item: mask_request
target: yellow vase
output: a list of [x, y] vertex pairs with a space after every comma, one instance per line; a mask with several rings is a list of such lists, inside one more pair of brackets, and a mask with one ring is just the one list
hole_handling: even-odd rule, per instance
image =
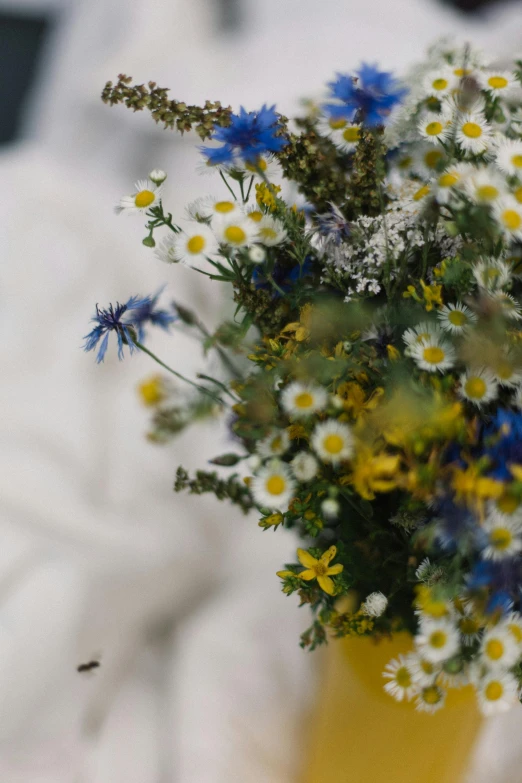
[[409, 652], [412, 646], [411, 636], [403, 632], [377, 644], [369, 637], [349, 638], [329, 643], [324, 659], [325, 669], [319, 688], [318, 703], [310, 719], [309, 756], [303, 778], [304, 783], [450, 783], [461, 783], [481, 721], [472, 687], [450, 690], [445, 707], [432, 715], [417, 712], [411, 703], [397, 703], [383, 689], [382, 673], [386, 664], [399, 654]]

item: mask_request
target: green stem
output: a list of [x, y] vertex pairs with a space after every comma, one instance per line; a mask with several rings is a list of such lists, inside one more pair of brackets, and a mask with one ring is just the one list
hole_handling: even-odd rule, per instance
[[228, 395], [234, 400], [234, 403], [238, 403], [239, 399], [235, 397], [228, 387], [223, 383], [212, 377], [198, 372], [197, 377], [201, 379], [206, 380], [213, 383], [224, 391]]
[[237, 198], [229, 184], [226, 179], [221, 170], [219, 172], [221, 178], [225, 184], [235, 201], [237, 201]]
[[151, 357], [156, 362], [174, 376], [192, 386], [202, 393], [207, 395], [220, 404], [225, 405], [226, 403], [219, 397], [213, 394], [210, 390], [203, 386], [201, 386], [182, 375], [167, 365], [148, 349], [138, 341], [135, 341], [135, 346]]
[[287, 294], [275, 281], [270, 273], [267, 273], [267, 278], [270, 282], [276, 291], [277, 291], [284, 297], [288, 296], [287, 295]]
[[254, 180], [254, 176], [252, 176], [250, 182], [247, 192], [245, 200], [245, 202], [248, 202], [250, 195], [250, 194]]

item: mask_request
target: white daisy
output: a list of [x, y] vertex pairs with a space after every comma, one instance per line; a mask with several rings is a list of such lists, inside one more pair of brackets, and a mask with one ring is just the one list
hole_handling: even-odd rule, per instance
[[480, 637], [482, 625], [472, 606], [468, 604], [463, 607], [463, 612], [458, 616], [456, 621], [457, 627], [461, 635], [462, 642], [465, 646], [469, 646], [475, 643]]
[[279, 245], [285, 242], [287, 238], [287, 232], [280, 221], [266, 214], [257, 224], [257, 241], [265, 246], [269, 247]]
[[446, 696], [446, 692], [439, 686], [435, 684], [422, 687], [415, 699], [416, 710], [422, 712], [426, 712], [430, 714], [434, 713], [444, 706]]
[[257, 240], [257, 226], [254, 222], [243, 216], [235, 217], [220, 220], [214, 227], [215, 233], [218, 240], [221, 244], [228, 245], [232, 247], [241, 247], [248, 246]]
[[161, 242], [154, 250], [154, 255], [160, 260], [165, 263], [178, 263], [179, 259], [175, 253], [175, 243], [176, 235], [173, 233], [169, 233]]
[[505, 197], [495, 204], [494, 210], [494, 214], [500, 228], [507, 239], [522, 240], [522, 204], [512, 197]]
[[253, 176], [265, 180], [265, 178], [270, 182], [282, 179], [282, 171], [280, 166], [276, 159], [266, 155], [260, 155], [254, 163], [250, 162], [244, 162], [243, 164], [244, 170], [248, 176]]
[[412, 199], [414, 202], [418, 202], [422, 201], [428, 197], [432, 192], [432, 188], [430, 184], [423, 185], [413, 192]]
[[443, 663], [439, 681], [444, 687], [451, 688], [460, 688], [468, 685], [470, 681], [469, 672], [469, 668], [460, 657], [455, 657]]
[[353, 453], [353, 437], [349, 426], [334, 419], [329, 419], [330, 420], [317, 424], [312, 435], [311, 444], [313, 448], [323, 462], [330, 463], [335, 465], [350, 458]]
[[458, 86], [459, 80], [455, 75], [450, 66], [442, 66], [442, 67], [427, 74], [423, 82], [423, 90], [426, 95], [440, 98], [446, 95], [450, 95], [454, 89]]
[[407, 347], [405, 353], [407, 355], [411, 356], [411, 350], [416, 346], [423, 342], [423, 341], [442, 337], [442, 331], [438, 323], [432, 322], [422, 322], [416, 326], [408, 328], [403, 334], [402, 338]]
[[504, 292], [498, 292], [492, 295], [492, 298], [500, 307], [504, 316], [509, 319], [514, 320], [518, 320], [522, 319], [522, 307], [518, 301], [511, 295]]
[[418, 652], [408, 654], [408, 661], [414, 682], [419, 686], [422, 687], [433, 684], [441, 669], [441, 665], [438, 663], [434, 663], [421, 656]]
[[513, 359], [509, 354], [501, 353], [495, 360], [491, 369], [497, 382], [503, 387], [512, 388], [519, 387], [522, 383], [522, 368]]
[[449, 369], [454, 365], [456, 357], [455, 351], [452, 345], [443, 338], [434, 335], [427, 338], [423, 339], [410, 348], [410, 355], [420, 369], [430, 372], [443, 372]]
[[461, 149], [473, 155], [478, 155], [484, 153], [488, 148], [491, 142], [491, 130], [482, 114], [477, 112], [469, 113], [459, 116], [456, 126], [456, 140]]
[[485, 633], [482, 640], [480, 651], [483, 662], [487, 665], [488, 669], [509, 669], [516, 663], [520, 656], [520, 649], [509, 630], [502, 623], [492, 628]]
[[217, 250], [217, 243], [213, 232], [205, 224], [196, 224], [191, 230], [178, 233], [174, 239], [174, 254], [179, 261], [184, 264], [188, 264], [193, 261], [198, 261], [214, 254]]
[[337, 148], [343, 152], [351, 152], [355, 150], [361, 137], [361, 126], [354, 124], [347, 124], [344, 128], [337, 130], [332, 133], [330, 138]]
[[519, 648], [522, 647], [522, 616], [517, 612], [513, 612], [502, 622], [511, 634]]
[[492, 166], [483, 166], [479, 168], [473, 167], [465, 181], [464, 186], [465, 194], [475, 203], [487, 205], [493, 204], [497, 201], [505, 196], [507, 192], [505, 181]]
[[189, 204], [187, 208], [187, 213], [190, 218], [199, 222], [204, 221], [209, 221], [213, 219], [226, 221], [238, 218], [244, 214], [238, 202], [231, 199], [221, 199], [211, 196], [199, 198]]
[[436, 141], [440, 142], [444, 142], [448, 137], [451, 132], [451, 125], [447, 113], [429, 113], [422, 118], [418, 125], [419, 132], [424, 139], [432, 143]]
[[483, 523], [483, 529], [487, 536], [487, 544], [481, 555], [486, 559], [499, 560], [515, 556], [522, 550], [522, 520], [519, 515], [507, 515], [491, 509]]
[[389, 662], [386, 666], [382, 676], [388, 681], [384, 686], [384, 690], [399, 702], [403, 701], [403, 699], [408, 701], [412, 699], [418, 691], [417, 685], [413, 681], [412, 673], [408, 659], [400, 654], [397, 658]]
[[511, 72], [507, 71], [486, 71], [478, 74], [478, 80], [482, 89], [494, 96], [498, 96], [507, 97], [520, 86], [516, 79], [515, 75]]
[[281, 456], [286, 453], [290, 445], [290, 439], [286, 430], [280, 429], [281, 430], [276, 430], [260, 441], [257, 446], [257, 452], [262, 458]]
[[436, 175], [437, 171], [439, 171], [445, 159], [444, 150], [439, 147], [431, 145], [420, 145], [414, 150], [412, 167], [417, 174], [424, 179], [430, 178]]
[[256, 224], [259, 225], [265, 216], [265, 213], [262, 212], [257, 204], [253, 204], [255, 205], [247, 206], [246, 209], [245, 214], [248, 219], [252, 221]]
[[497, 397], [498, 391], [498, 385], [492, 373], [487, 368], [479, 368], [481, 369], [468, 370], [460, 376], [459, 382], [460, 384], [458, 392], [460, 397], [480, 407], [488, 403]]
[[522, 140], [516, 140], [504, 138], [501, 143], [497, 146], [495, 157], [495, 161], [497, 165], [502, 171], [511, 176], [522, 176]]
[[489, 716], [501, 713], [509, 710], [517, 701], [517, 682], [511, 674], [500, 671], [497, 673], [490, 673], [480, 680], [479, 684], [476, 686], [479, 705], [481, 710], [484, 715]]
[[382, 592], [376, 591], [368, 595], [361, 605], [360, 610], [365, 614], [372, 617], [379, 617], [383, 615], [388, 605], [388, 600]]
[[278, 460], [272, 460], [265, 467], [261, 468], [256, 476], [252, 479], [251, 486], [252, 493], [255, 501], [260, 507], [269, 509], [282, 511], [287, 510], [289, 503], [293, 496], [295, 487], [294, 481], [286, 464]]
[[294, 475], [297, 480], [301, 482], [307, 482], [312, 480], [317, 474], [319, 468], [319, 464], [314, 456], [308, 452], [302, 451], [295, 456], [290, 464]]
[[316, 128], [316, 132], [320, 135], [330, 138], [335, 133], [343, 130], [348, 124], [347, 120], [343, 119], [336, 119], [332, 117], [327, 117], [323, 116], [317, 121]]
[[441, 326], [446, 331], [456, 333], [461, 333], [477, 321], [477, 315], [466, 306], [459, 302], [443, 306], [437, 313]]
[[281, 404], [285, 411], [293, 418], [300, 418], [305, 417], [325, 408], [328, 401], [328, 395], [325, 388], [311, 384], [306, 384], [296, 381], [289, 384], [283, 391], [281, 395]]
[[447, 619], [434, 620], [432, 619], [423, 619], [420, 626], [420, 631], [415, 638], [415, 644], [420, 654], [426, 659], [435, 663], [444, 661], [453, 656], [459, 651], [459, 633], [453, 622]]
[[449, 201], [457, 188], [461, 188], [464, 184], [465, 178], [469, 171], [469, 165], [457, 165], [447, 169], [439, 175], [436, 181], [436, 198], [439, 203], [444, 204]]
[[472, 270], [476, 281], [479, 287], [491, 292], [500, 290], [510, 282], [511, 276], [511, 270], [508, 264], [498, 259], [489, 259], [487, 260], [481, 260], [474, 264]]
[[128, 215], [147, 212], [151, 208], [158, 205], [161, 199], [162, 188], [149, 179], [145, 180], [139, 180], [135, 185], [135, 189], [133, 194], [122, 198], [119, 205], [115, 209], [116, 213], [126, 212]]

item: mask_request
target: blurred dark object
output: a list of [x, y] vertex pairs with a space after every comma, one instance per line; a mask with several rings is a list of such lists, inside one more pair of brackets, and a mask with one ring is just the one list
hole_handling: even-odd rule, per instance
[[[498, 4], [500, 2], [505, 2], [505, 0], [442, 0], [442, 2], [466, 13], [474, 13]], [[520, 3], [520, 0], [511, 0], [511, 2], [516, 2]]]
[[2, 66], [0, 80], [0, 105], [3, 109], [0, 113], [0, 144], [5, 144], [15, 140], [19, 132], [26, 100], [40, 64], [44, 42], [51, 28], [53, 20], [50, 16], [26, 14], [22, 15], [0, 10], [0, 51], [2, 55]]
[[241, 0], [219, 0], [219, 26], [223, 32], [233, 32], [240, 28], [242, 19], [241, 10]]

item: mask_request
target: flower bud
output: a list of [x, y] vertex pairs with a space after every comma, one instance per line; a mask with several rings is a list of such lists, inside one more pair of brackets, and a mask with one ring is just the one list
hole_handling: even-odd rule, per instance
[[167, 174], [162, 170], [158, 169], [154, 169], [149, 175], [149, 179], [155, 184], [159, 186], [166, 180]]

